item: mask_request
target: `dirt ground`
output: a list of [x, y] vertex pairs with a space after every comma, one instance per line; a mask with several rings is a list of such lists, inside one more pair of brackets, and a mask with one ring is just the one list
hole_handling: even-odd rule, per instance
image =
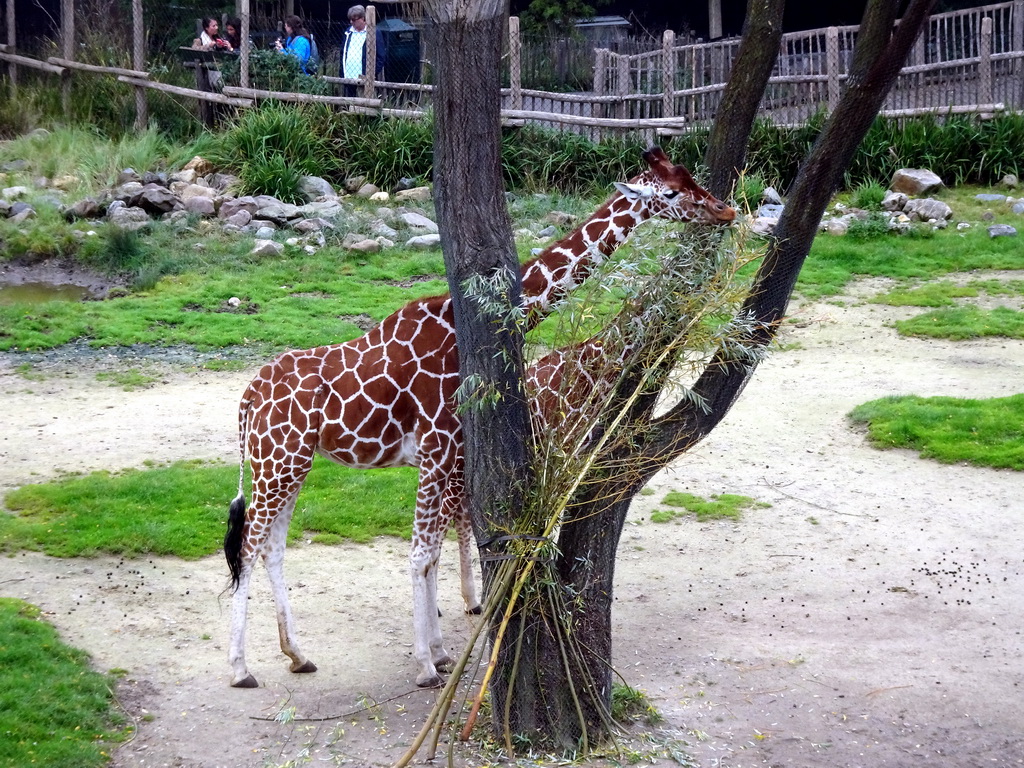
[[[888, 323], [919, 311], [866, 304], [859, 300], [881, 286], [864, 282], [841, 303], [794, 305], [783, 348], [764, 363], [723, 425], [700, 447], [654, 480], [653, 494], [638, 497], [621, 543], [616, 588], [615, 664], [627, 682], [646, 691], [665, 718], [658, 739], [680, 738], [696, 765], [711, 767], [1024, 766], [1024, 559], [1021, 473], [936, 464], [909, 452], [873, 450], [844, 417], [858, 403], [891, 394], [991, 397], [1019, 393], [1024, 379], [1024, 342], [1003, 340], [952, 342], [899, 338]], [[280, 765], [288, 760], [387, 766], [405, 750], [436, 694], [412, 683], [410, 592], [403, 541], [381, 539], [371, 546], [297, 546], [285, 560], [302, 644], [321, 669], [314, 675], [290, 675], [279, 652], [269, 591], [261, 573], [254, 580], [247, 651], [261, 688], [239, 691], [228, 687], [226, 569], [220, 555], [189, 563], [170, 558], [58, 560], [30, 553], [0, 560], [0, 593], [39, 604], [67, 641], [90, 652], [98, 669], [126, 669], [118, 698], [139, 732], [115, 752], [114, 766], [226, 767]], [[41, 363], [41, 382], [16, 373], [17, 357], [0, 359], [0, 492], [69, 472], [196, 457], [235, 461], [235, 406], [251, 373], [195, 373], [168, 366], [152, 388], [128, 394], [95, 379], [101, 361]], [[669, 490], [747, 494], [772, 506], [746, 512], [739, 522], [652, 524], [648, 517]], [[461, 649], [472, 624], [461, 611], [454, 546], [448, 545], [441, 580], [442, 625], [451, 651]], [[323, 721], [274, 722], [276, 714], [294, 707], [295, 716]], [[457, 753], [457, 764], [479, 764], [480, 757]], [[235, 488], [224, 488], [225, 511]]]

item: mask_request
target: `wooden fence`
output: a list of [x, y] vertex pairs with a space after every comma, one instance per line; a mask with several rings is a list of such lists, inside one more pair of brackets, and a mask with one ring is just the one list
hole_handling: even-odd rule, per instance
[[[708, 125], [713, 118], [739, 48], [739, 39], [677, 46], [673, 31], [665, 31], [660, 49], [626, 55], [606, 50], [594, 50], [593, 87], [587, 92], [561, 93], [523, 88], [523, 44], [517, 17], [510, 18], [507, 53], [509, 87], [503, 90], [502, 119], [509, 124], [536, 123], [586, 134], [594, 139], [625, 131], [641, 131], [650, 134], [677, 133]], [[960, 113], [991, 114], [1002, 110], [1024, 111], [1024, 0], [1012, 0], [972, 9], [933, 15], [887, 101], [884, 113], [895, 116]], [[249, 1], [241, 0], [242, 46], [240, 85], [216, 91], [160, 84], [145, 69], [142, 0], [133, 0], [132, 68], [102, 67], [75, 62], [74, 0], [61, 0], [60, 56], [41, 61], [18, 53], [14, 32], [14, 0], [6, 0], [7, 44], [0, 44], [0, 62], [6, 62], [8, 88], [18, 88], [18, 67], [27, 67], [61, 77], [67, 99], [70, 76], [112, 76], [136, 90], [137, 125], [146, 125], [146, 90], [153, 89], [196, 100], [200, 104], [220, 103], [244, 108], [264, 99], [328, 103], [343, 110], [406, 117], [423, 115], [431, 103], [432, 86], [421, 82], [403, 83], [377, 81], [371, 72], [362, 82], [323, 77], [338, 89], [345, 84], [359, 84], [361, 94], [356, 98], [275, 92], [250, 89], [248, 67]], [[858, 27], [849, 26], [784, 34], [778, 60], [761, 106], [762, 115], [780, 124], [801, 124], [817, 112], [834, 108], [848, 74]], [[429, 65], [430, 31], [421, 20], [421, 55]], [[367, 7], [368, 23], [374, 24], [374, 6]]]

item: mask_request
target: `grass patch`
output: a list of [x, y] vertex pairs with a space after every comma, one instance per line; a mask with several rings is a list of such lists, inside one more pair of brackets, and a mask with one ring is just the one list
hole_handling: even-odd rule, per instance
[[98, 372], [95, 379], [107, 383], [111, 386], [118, 387], [126, 391], [133, 391], [146, 388], [160, 380], [160, 377], [146, 373], [139, 369], [133, 368], [122, 371]]
[[119, 738], [116, 729], [120, 724], [112, 712], [111, 679], [90, 669], [87, 654], [62, 643], [53, 627], [41, 619], [39, 608], [19, 600], [0, 597], [0, 765], [11, 766], [43, 765], [52, 768], [89, 768], [109, 763], [108, 743]]
[[939, 307], [953, 306], [955, 298], [975, 297], [979, 295], [977, 287], [963, 286], [947, 281], [940, 281], [933, 283], [929, 283], [913, 288], [901, 287], [872, 298], [870, 302], [894, 306]]
[[689, 514], [694, 514], [698, 522], [727, 519], [738, 520], [743, 510], [753, 508], [766, 508], [772, 506], [768, 503], [757, 501], [751, 497], [734, 494], [717, 494], [708, 499], [693, 494], [673, 491], [667, 494], [660, 503], [675, 509], [652, 511], [651, 521], [655, 523], [668, 523]]
[[854, 424], [866, 424], [868, 441], [877, 448], [903, 448], [918, 451], [921, 456], [944, 463], [967, 462], [974, 465], [1004, 469], [1024, 470], [1024, 394], [1004, 398], [982, 399], [964, 399], [945, 397], [894, 396], [871, 401], [855, 408], [848, 416]]
[[[212, 554], [222, 547], [228, 505], [237, 485], [237, 467], [191, 461], [145, 470], [93, 473], [48, 483], [28, 485], [8, 493], [3, 503], [13, 514], [0, 514], [0, 551], [35, 550], [59, 557], [90, 556], [105, 553], [128, 556], [148, 554], [172, 555], [190, 559]], [[303, 488], [289, 531], [290, 541], [304, 536], [327, 544], [343, 540], [366, 541], [380, 535], [410, 537], [416, 490], [416, 469], [410, 468], [372, 470], [352, 470], [318, 458]]]
[[895, 326], [899, 333], [909, 336], [917, 336], [960, 340], [987, 337], [1003, 337], [1017, 339], [1024, 339], [1024, 312], [1003, 307], [986, 310], [971, 306], [939, 309], [904, 321], [896, 321]]
[[657, 725], [663, 722], [664, 718], [658, 710], [653, 706], [645, 693], [624, 683], [613, 683], [611, 712], [613, 719], [620, 723], [642, 722], [647, 725]]

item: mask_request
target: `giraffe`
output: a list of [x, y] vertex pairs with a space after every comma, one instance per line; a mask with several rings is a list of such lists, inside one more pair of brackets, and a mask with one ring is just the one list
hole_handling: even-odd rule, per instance
[[[468, 517], [462, 513], [463, 473], [461, 425], [453, 405], [459, 374], [451, 298], [448, 294], [411, 301], [361, 337], [344, 343], [283, 353], [260, 370], [242, 395], [238, 413], [240, 461], [238, 494], [231, 503], [225, 545], [233, 594], [229, 654], [232, 687], [257, 687], [245, 663], [244, 640], [250, 578], [257, 557], [263, 556], [275, 603], [282, 651], [291, 659], [291, 672], [315, 672], [316, 666], [300, 650], [282, 571], [287, 531], [299, 492], [316, 454], [354, 468], [418, 466], [419, 478], [409, 560], [413, 589], [414, 656], [420, 669], [415, 682], [420, 686], [436, 686], [452, 661], [443, 646], [436, 602], [436, 570], [443, 538], [454, 520], [460, 540], [462, 594], [469, 612], [480, 610], [469, 558], [471, 535]], [[529, 326], [536, 324], [630, 235], [635, 226], [652, 217], [710, 225], [731, 223], [736, 212], [700, 187], [684, 167], [672, 164], [661, 148], [653, 147], [643, 155], [650, 168], [626, 183], [615, 183], [616, 193], [576, 230], [522, 266], [523, 303]], [[246, 456], [252, 473], [251, 499], [247, 506], [243, 488]]]

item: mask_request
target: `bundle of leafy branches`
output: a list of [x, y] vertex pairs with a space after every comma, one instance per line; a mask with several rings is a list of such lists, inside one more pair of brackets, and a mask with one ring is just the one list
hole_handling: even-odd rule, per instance
[[[323, 95], [332, 93], [332, 85], [318, 77], [308, 75], [303, 72], [299, 61], [295, 56], [286, 54], [276, 50], [254, 49], [249, 53], [249, 69], [250, 87], [262, 90], [279, 91]], [[225, 82], [234, 86], [240, 85], [241, 56], [233, 56], [222, 61], [220, 67]]]

